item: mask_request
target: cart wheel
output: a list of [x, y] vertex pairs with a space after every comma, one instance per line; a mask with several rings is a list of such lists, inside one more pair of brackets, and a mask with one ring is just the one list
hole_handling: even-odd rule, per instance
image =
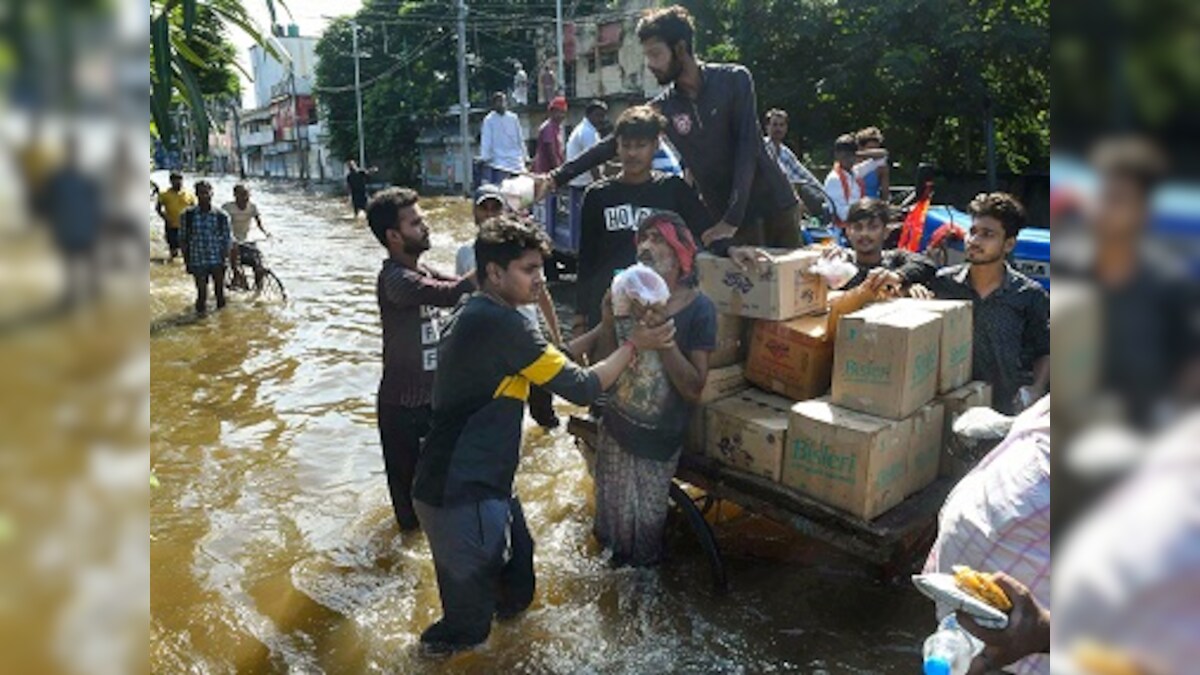
[[727, 577], [720, 551], [713, 531], [692, 499], [676, 482], [672, 481], [669, 491], [669, 495], [676, 508], [682, 513], [691, 529], [696, 536], [708, 559], [712, 571], [714, 588], [722, 593], [728, 588]]

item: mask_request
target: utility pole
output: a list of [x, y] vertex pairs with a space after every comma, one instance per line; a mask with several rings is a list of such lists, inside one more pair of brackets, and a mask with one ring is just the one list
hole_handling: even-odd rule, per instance
[[242, 147], [240, 137], [241, 132], [239, 112], [240, 101], [236, 99], [231, 99], [231, 106], [234, 124], [234, 137], [236, 152], [236, 159], [239, 177], [244, 180], [246, 176], [243, 161]]
[[362, 109], [362, 102], [360, 84], [360, 59], [358, 39], [358, 25], [356, 20], [351, 20], [350, 24], [352, 29], [355, 84], [355, 91], [357, 118], [357, 127], [359, 155], [359, 168], [366, 170]]
[[563, 33], [563, 21], [562, 0], [556, 0], [556, 37], [557, 69], [556, 76], [558, 93], [566, 94], [564, 74]]
[[459, 128], [461, 141], [462, 185], [463, 194], [469, 196], [473, 182], [473, 175], [472, 156], [470, 148], [469, 121], [469, 104], [466, 59], [466, 30], [465, 25], [467, 9], [464, 0], [456, 0], [457, 12], [457, 46], [459, 97]]

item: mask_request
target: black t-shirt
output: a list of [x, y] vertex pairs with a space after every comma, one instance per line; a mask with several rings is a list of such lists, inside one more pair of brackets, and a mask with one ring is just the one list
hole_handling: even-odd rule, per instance
[[[623, 372], [609, 392], [602, 422], [624, 451], [639, 457], [665, 462], [680, 449], [693, 406], [678, 393], [668, 375], [659, 352], [638, 352], [634, 363]], [[711, 300], [701, 292], [695, 299], [672, 317], [676, 328], [675, 342], [685, 357], [693, 351], [713, 351], [716, 347], [717, 310]], [[625, 342], [633, 328], [633, 317], [617, 317], [616, 324], [618, 342]]]
[[700, 235], [715, 224], [694, 189], [679, 177], [653, 172], [650, 180], [641, 184], [626, 184], [615, 179], [606, 179], [593, 184], [586, 192], [581, 208], [582, 218], [578, 265], [577, 304], [587, 318], [590, 328], [601, 322], [600, 307], [603, 296], [616, 272], [633, 264], [636, 259], [636, 230], [642, 218], [655, 211], [668, 210], [681, 215], [699, 246]]
[[346, 180], [349, 188], [352, 194], [356, 199], [365, 201], [367, 188], [367, 181], [368, 175], [366, 171], [359, 169], [348, 174]]
[[520, 457], [521, 425], [531, 385], [536, 385], [582, 406], [591, 403], [601, 394], [599, 376], [575, 365], [553, 346], [546, 343], [539, 329], [517, 311], [478, 293], [463, 302], [444, 326], [438, 349], [438, 369], [434, 381], [431, 428], [422, 447], [413, 487], [413, 497], [433, 506], [455, 505], [488, 499], [505, 499], [511, 496], [512, 484]]

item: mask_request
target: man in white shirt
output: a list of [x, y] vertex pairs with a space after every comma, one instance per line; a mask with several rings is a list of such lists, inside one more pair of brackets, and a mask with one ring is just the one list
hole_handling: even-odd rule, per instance
[[256, 205], [250, 201], [250, 193], [244, 184], [239, 183], [233, 187], [234, 200], [223, 205], [222, 210], [229, 216], [232, 238], [230, 257], [230, 264], [233, 275], [233, 282], [244, 287], [247, 285], [241, 266], [243, 260], [254, 268], [256, 290], [261, 290], [263, 279], [261, 260], [257, 250], [247, 244], [252, 220], [264, 236], [270, 236], [265, 229]]
[[502, 92], [495, 92], [492, 97], [492, 110], [483, 120], [481, 132], [481, 159], [484, 166], [482, 182], [497, 184], [508, 178], [525, 171], [528, 158], [524, 131], [516, 114], [507, 110], [507, 96]]
[[[601, 134], [599, 130], [605, 126], [608, 108], [604, 101], [595, 99], [586, 106], [584, 119], [577, 125], [569, 136], [566, 148], [566, 160], [570, 161], [580, 156], [601, 140]], [[591, 183], [603, 177], [599, 165], [569, 181], [570, 195], [572, 232], [579, 232], [580, 214], [584, 191]]]
[[[834, 150], [835, 163], [824, 182], [824, 190], [833, 207], [834, 222], [840, 226], [846, 221], [850, 206], [861, 198], [864, 193], [863, 179], [867, 174], [875, 171], [886, 163], [888, 155], [886, 150], [882, 148], [860, 151], [854, 135], [844, 134], [836, 140]], [[859, 161], [860, 156], [865, 159]]]

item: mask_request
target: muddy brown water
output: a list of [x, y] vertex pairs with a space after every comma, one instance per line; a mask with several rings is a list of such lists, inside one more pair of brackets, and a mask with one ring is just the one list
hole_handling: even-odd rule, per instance
[[[151, 493], [151, 667], [154, 672], [637, 673], [715, 672], [728, 673], [919, 673], [919, 644], [932, 627], [932, 605], [905, 584], [883, 584], [851, 560], [763, 519], [724, 505], [718, 530], [732, 584], [727, 594], [714, 593], [703, 553], [685, 534], [672, 538], [671, 559], [659, 570], [611, 570], [590, 538], [592, 481], [570, 435], [527, 428], [517, 484], [537, 545], [538, 592], [532, 608], [516, 620], [497, 624], [485, 648], [438, 662], [419, 657], [416, 647], [420, 631], [440, 615], [428, 545], [421, 535], [400, 535], [390, 513], [375, 422], [374, 397], [380, 372], [380, 331], [373, 284], [384, 255], [362, 220], [353, 220], [344, 201], [282, 183], [250, 182], [272, 239], [261, 244], [268, 263], [286, 283], [288, 304], [234, 297], [228, 309], [197, 321], [189, 317], [194, 288], [178, 264], [154, 264], [151, 273], [151, 466], [161, 485]], [[433, 247], [426, 259], [435, 266], [452, 270], [454, 250], [473, 236], [469, 207], [463, 198], [424, 199], [432, 225]], [[232, 179], [213, 180], [219, 202], [231, 193]], [[569, 312], [570, 285], [553, 289]]]

